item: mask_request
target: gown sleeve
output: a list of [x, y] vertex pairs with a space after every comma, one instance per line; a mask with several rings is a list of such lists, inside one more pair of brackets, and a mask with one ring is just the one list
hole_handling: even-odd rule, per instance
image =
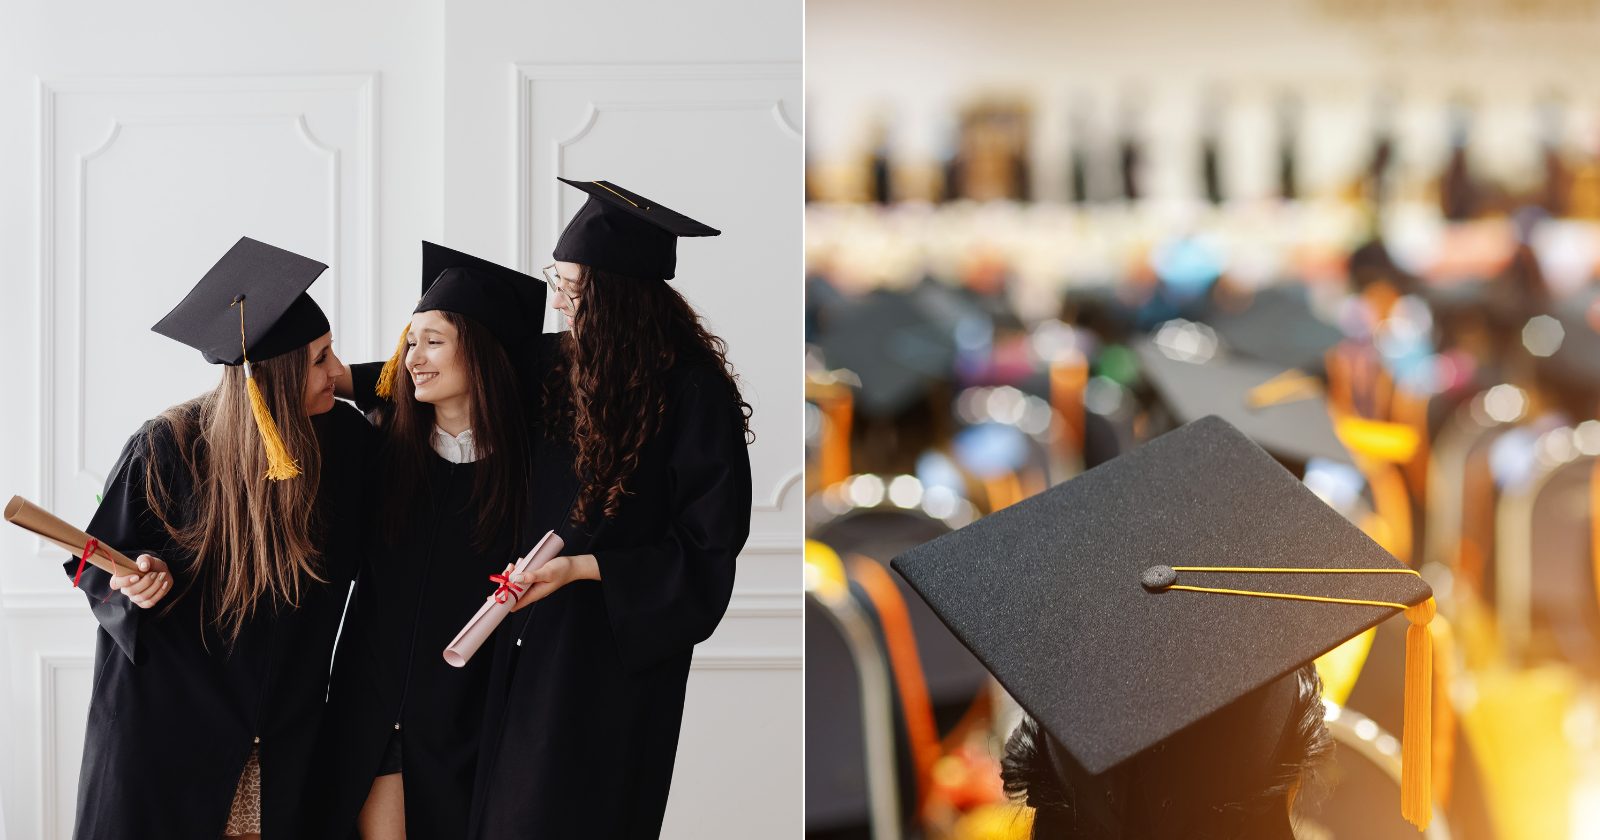
[[361, 412], [366, 413], [382, 406], [387, 401], [376, 395], [376, 387], [384, 362], [379, 362], [350, 364], [354, 402]]
[[[167, 556], [163, 548], [170, 543], [165, 528], [148, 505], [146, 497], [147, 467], [153, 457], [151, 438], [155, 426], [148, 424], [128, 440], [103, 490], [101, 501], [86, 530], [94, 538], [135, 560], [141, 554], [151, 554], [165, 561], [174, 575], [181, 574], [178, 558]], [[137, 636], [143, 610], [109, 587], [110, 574], [86, 563], [79, 584], [97, 621], [131, 663], [138, 664]], [[63, 566], [69, 580], [76, 574], [80, 559], [72, 556]]]
[[751, 508], [751, 476], [741, 413], [714, 372], [689, 377], [680, 394], [680, 407], [668, 453], [670, 525], [662, 539], [652, 544], [595, 551], [612, 632], [625, 665], [634, 670], [644, 669], [709, 637], [723, 616], [731, 596], [737, 558], [749, 533]]

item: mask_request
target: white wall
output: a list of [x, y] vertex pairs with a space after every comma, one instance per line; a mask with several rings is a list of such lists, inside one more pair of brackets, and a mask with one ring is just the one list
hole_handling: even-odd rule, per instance
[[[583, 138], [568, 143], [571, 176], [611, 178], [726, 230], [722, 238], [681, 248], [679, 284], [726, 338], [757, 408], [756, 523], [729, 619], [697, 656], [666, 834], [703, 836], [710, 815], [733, 836], [775, 836], [799, 822], [799, 393], [786, 362], [799, 340], [799, 81], [800, 3], [579, 4], [420, 0], [251, 5], [184, 2], [45, 4], [0, 0], [0, 306], [6, 337], [6, 409], [1, 414], [0, 495], [18, 493], [81, 523], [123, 439], [146, 417], [213, 384], [217, 372], [148, 330], [236, 236], [244, 232], [331, 263], [315, 290], [334, 320], [337, 350], [351, 360], [382, 358], [417, 296], [418, 240], [431, 239], [506, 262], [535, 268], [575, 201], [557, 193], [533, 146], [573, 137], [591, 97], [600, 96], [598, 117]], [[92, 659], [93, 620], [58, 572], [61, 557], [12, 527], [0, 532], [0, 806], [5, 837], [68, 836]], [[734, 200], [741, 186], [757, 186], [762, 197], [746, 205]], [[563, 122], [533, 119], [548, 105]], [[751, 754], [770, 762], [751, 770]]]
[[1464, 92], [1480, 101], [1473, 151], [1482, 170], [1512, 181], [1536, 177], [1534, 102], [1547, 91], [1564, 95], [1570, 107], [1565, 141], [1593, 155], [1600, 147], [1600, 50], [1600, 5], [1588, 2], [1524, 4], [1494, 0], [1448, 3], [1313, 0], [1185, 2], [1181, 0], [1008, 0], [974, 4], [958, 0], [810, 0], [807, 5], [808, 144], [814, 162], [849, 161], [867, 148], [871, 114], [882, 113], [890, 124], [892, 146], [903, 161], [936, 160], [950, 116], [960, 104], [982, 94], [1019, 93], [1034, 104], [1037, 195], [1053, 199], [1065, 195], [1065, 163], [1073, 103], [1082, 103], [1094, 121], [1091, 147], [1108, 143], [1121, 103], [1137, 96], [1146, 103], [1139, 118], [1149, 159], [1146, 186], [1155, 196], [1198, 196], [1197, 135], [1205, 93], [1217, 89], [1227, 97], [1222, 120], [1225, 183], [1233, 196], [1270, 195], [1275, 188], [1273, 108], [1281, 92], [1296, 91], [1306, 102], [1301, 134], [1302, 182], [1313, 190], [1332, 190], [1349, 178], [1369, 154], [1373, 99], [1380, 88], [1395, 94], [1401, 176], [1415, 179], [1434, 175], [1446, 151], [1444, 112], [1451, 96]]

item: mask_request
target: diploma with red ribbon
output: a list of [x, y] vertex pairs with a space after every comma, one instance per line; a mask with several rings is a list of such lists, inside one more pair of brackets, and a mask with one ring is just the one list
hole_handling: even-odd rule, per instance
[[494, 575], [489, 578], [499, 586], [490, 594], [474, 616], [448, 645], [443, 654], [447, 664], [462, 668], [511, 611], [517, 598], [522, 595], [522, 587], [511, 582], [512, 575], [536, 570], [558, 556], [564, 547], [564, 542], [553, 530], [547, 532], [535, 546], [515, 563], [511, 575]]
[[4, 509], [5, 520], [23, 528], [81, 558], [74, 580], [75, 587], [84, 570], [85, 563], [93, 565], [114, 576], [134, 574], [140, 572], [134, 561], [112, 548], [96, 540], [70, 524], [19, 496], [13, 496]]

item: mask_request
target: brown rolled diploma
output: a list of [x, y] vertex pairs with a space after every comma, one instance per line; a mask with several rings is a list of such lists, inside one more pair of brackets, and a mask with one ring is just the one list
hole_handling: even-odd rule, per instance
[[[55, 544], [75, 556], [82, 556], [88, 543], [92, 539], [90, 535], [20, 496], [13, 496], [7, 504], [4, 511], [5, 520], [25, 529]], [[140, 573], [137, 564], [111, 546], [99, 542], [93, 555], [87, 558], [88, 562], [114, 576]]]
[[[442, 657], [453, 667], [463, 667], [511, 611], [514, 603], [509, 585], [504, 585], [488, 596], [477, 612], [445, 649]], [[564, 546], [564, 541], [552, 529], [533, 548], [515, 563], [511, 575], [538, 569], [559, 555]]]

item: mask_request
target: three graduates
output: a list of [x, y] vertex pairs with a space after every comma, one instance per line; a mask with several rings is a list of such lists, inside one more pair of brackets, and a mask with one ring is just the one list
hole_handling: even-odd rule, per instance
[[[532, 277], [425, 242], [423, 296], [392, 363], [346, 367], [332, 354], [327, 319], [303, 291], [326, 266], [245, 238], [156, 329], [229, 366], [214, 392], [168, 411], [130, 439], [89, 530], [140, 560], [141, 574], [114, 579], [91, 567], [80, 578], [101, 628], [78, 815], [78, 837], [354, 836], [375, 837], [657, 836], [666, 806], [693, 646], [711, 635], [725, 611], [750, 520], [749, 414], [722, 344], [674, 288], [676, 238], [719, 232], [609, 182], [568, 182], [590, 196], [564, 233], [546, 274], [551, 306], [571, 319], [571, 333], [540, 333], [545, 287]], [[517, 599], [517, 612], [464, 668], [447, 666], [442, 649], [496, 586]], [[507, 563], [549, 528], [564, 538], [567, 552], [535, 572], [509, 580]], [[336, 387], [368, 411], [370, 423], [333, 399]]]

